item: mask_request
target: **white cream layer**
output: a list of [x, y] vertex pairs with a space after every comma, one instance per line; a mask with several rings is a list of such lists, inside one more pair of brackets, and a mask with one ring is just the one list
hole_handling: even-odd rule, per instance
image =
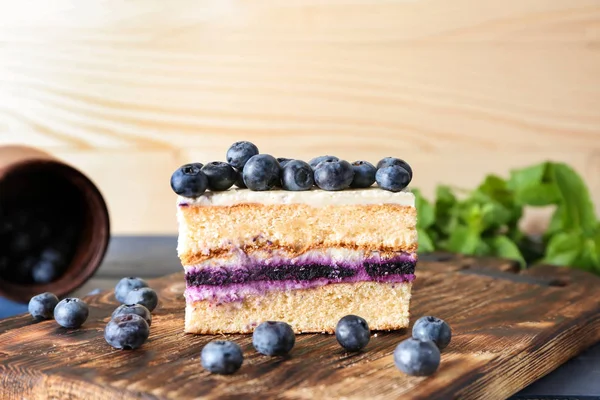
[[228, 206], [249, 203], [254, 203], [271, 205], [288, 204], [305, 204], [313, 206], [344, 205], [394, 204], [405, 206], [414, 207], [415, 201], [414, 195], [409, 191], [392, 192], [376, 187], [362, 189], [350, 189], [339, 191], [327, 191], [319, 189], [314, 189], [306, 191], [287, 191], [283, 190], [259, 191], [252, 191], [248, 189], [233, 188], [226, 191], [218, 192], [207, 191], [197, 198], [178, 197], [178, 204], [183, 204], [207, 206]]

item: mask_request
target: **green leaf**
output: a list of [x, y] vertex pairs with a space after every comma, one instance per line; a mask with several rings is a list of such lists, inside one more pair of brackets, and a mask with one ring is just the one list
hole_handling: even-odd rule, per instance
[[583, 242], [583, 246], [578, 256], [574, 262], [573, 262], [572, 266], [582, 269], [590, 271], [596, 271], [600, 270], [600, 258], [596, 248], [596, 244], [594, 239], [588, 238]]
[[463, 225], [458, 225], [451, 233], [447, 245], [447, 250], [453, 252], [465, 254], [475, 254], [481, 240], [480, 236], [478, 232]]
[[543, 261], [548, 264], [564, 266], [572, 266], [579, 255], [582, 248], [582, 239], [581, 234], [561, 232], [551, 237], [547, 247], [546, 254]]
[[551, 183], [538, 183], [540, 184], [524, 187], [515, 192], [515, 199], [517, 203], [532, 206], [545, 206], [555, 204], [560, 200], [560, 195], [555, 184]]
[[524, 188], [532, 186], [536, 186], [541, 183], [547, 168], [548, 164], [546, 163], [536, 165], [511, 171], [510, 178], [508, 182], [508, 187], [514, 191], [518, 191]]
[[587, 187], [579, 175], [571, 168], [563, 163], [553, 163], [551, 168], [553, 178], [556, 184], [561, 200], [561, 204], [564, 208], [563, 223], [563, 228], [567, 230], [576, 229], [580, 229], [588, 236], [593, 235], [598, 222], [596, 218], [593, 204]]
[[481, 185], [477, 188], [476, 192], [485, 194], [490, 201], [494, 201], [507, 208], [514, 208], [514, 199], [513, 192], [508, 187], [507, 182], [503, 179], [495, 175], [489, 175]]
[[435, 212], [434, 208], [423, 196], [419, 190], [413, 189], [412, 191], [415, 196], [415, 206], [417, 210], [417, 227], [420, 228], [425, 229], [429, 227], [434, 224], [435, 220]]
[[522, 268], [526, 267], [526, 262], [521, 252], [516, 244], [512, 240], [505, 236], [496, 236], [487, 240], [492, 250], [494, 255], [504, 258], [515, 260], [519, 262]]
[[559, 205], [554, 212], [550, 220], [549, 225], [544, 235], [547, 239], [557, 233], [566, 231], [565, 230], [562, 222], [566, 219], [565, 212], [565, 207]]
[[493, 250], [491, 246], [483, 240], [479, 240], [479, 241], [476, 248], [474, 252], [474, 255], [481, 256], [489, 256], [493, 255]]
[[445, 236], [449, 235], [454, 229], [458, 222], [457, 209], [458, 201], [451, 189], [447, 186], [438, 186], [436, 190], [435, 213], [435, 226], [438, 231]]
[[435, 249], [435, 247], [432, 240], [426, 231], [422, 229], [418, 228], [417, 227], [418, 241], [418, 253], [422, 253], [433, 252]]

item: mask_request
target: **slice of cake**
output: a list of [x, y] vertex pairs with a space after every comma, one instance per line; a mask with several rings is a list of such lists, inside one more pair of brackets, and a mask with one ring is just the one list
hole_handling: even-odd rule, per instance
[[[348, 178], [325, 174], [330, 181], [319, 186], [335, 189], [323, 190], [313, 186], [299, 191], [280, 189], [269, 190], [235, 189], [204, 192], [206, 186], [224, 188], [223, 180], [235, 181], [221, 164], [216, 168], [191, 164], [171, 183], [178, 195], [177, 214], [179, 227], [178, 254], [184, 267], [187, 287], [186, 292], [185, 332], [204, 334], [227, 333], [249, 333], [262, 322], [268, 320], [285, 321], [297, 332], [333, 332], [338, 321], [345, 315], [354, 314], [366, 319], [371, 330], [391, 330], [408, 327], [411, 289], [417, 257], [416, 213], [413, 194], [405, 190], [398, 191], [384, 190], [380, 187], [336, 189], [336, 182]], [[243, 170], [244, 181], [256, 187], [256, 181], [245, 176], [251, 168], [246, 166]], [[302, 167], [313, 179], [312, 168], [303, 162]], [[283, 180], [288, 163], [276, 178]], [[256, 179], [263, 182], [270, 179], [267, 174]], [[383, 177], [377, 180], [381, 186], [388, 186]], [[319, 165], [314, 176], [319, 185]], [[283, 188], [294, 186], [282, 181]], [[334, 160], [328, 168], [337, 168]], [[302, 187], [302, 177], [296, 178]]]

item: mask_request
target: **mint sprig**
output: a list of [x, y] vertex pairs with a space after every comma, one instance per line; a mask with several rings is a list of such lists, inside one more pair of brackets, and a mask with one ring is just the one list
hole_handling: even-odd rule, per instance
[[[463, 191], [442, 185], [437, 188], [434, 202], [428, 201], [418, 190], [414, 190], [418, 215], [419, 253], [440, 250], [475, 255], [504, 257], [518, 261], [522, 267], [537, 262], [580, 268], [600, 274], [600, 226], [589, 191], [582, 178], [570, 167], [563, 163], [547, 162], [511, 171], [509, 179], [490, 174], [475, 190]], [[525, 207], [535, 207], [556, 206], [547, 230], [541, 238], [532, 238], [518, 228]]]

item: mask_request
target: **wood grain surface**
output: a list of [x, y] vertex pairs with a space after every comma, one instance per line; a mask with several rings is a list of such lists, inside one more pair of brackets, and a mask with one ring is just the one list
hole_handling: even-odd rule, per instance
[[416, 170], [414, 184], [430, 195], [439, 182], [469, 187], [478, 183], [487, 172], [506, 174], [512, 168], [550, 159], [570, 163], [587, 181], [600, 211], [600, 0], [522, 0], [496, 1], [394, 0], [377, 3], [369, 0], [219, 1], [102, 0], [81, 2], [36, 0], [25, 2], [0, 1], [0, 143], [27, 143], [45, 148], [88, 173], [105, 193], [113, 216], [115, 233], [175, 233], [173, 198], [168, 185], [169, 176], [178, 165], [191, 161], [222, 160], [231, 142], [249, 138], [264, 152], [305, 159], [328, 152], [349, 159], [375, 160], [391, 154], [406, 158]]
[[[515, 263], [492, 259], [438, 257], [420, 260], [412, 305], [412, 322], [422, 315], [435, 315], [448, 320], [453, 330], [453, 339], [449, 347], [443, 351], [441, 367], [434, 376], [424, 378], [406, 377], [393, 366], [392, 353], [396, 345], [408, 335], [407, 331], [374, 333], [364, 352], [350, 355], [341, 349], [332, 335], [298, 334], [295, 347], [287, 358], [261, 356], [253, 350], [250, 335], [205, 336], [183, 334], [183, 274], [179, 273], [150, 281], [160, 294], [160, 303], [154, 314], [149, 341], [136, 351], [117, 351], [107, 345], [103, 338], [103, 329], [112, 311], [117, 305], [112, 291], [87, 298], [92, 310], [89, 319], [80, 330], [68, 330], [58, 327], [54, 321], [34, 322], [28, 314], [0, 321], [0, 395], [7, 399], [37, 399], [48, 398], [93, 399], [282, 398], [301, 399], [324, 398], [343, 398], [484, 399], [503, 399], [516, 392], [600, 340], [600, 305], [597, 300], [599, 279], [582, 271], [541, 266], [518, 273]], [[222, 337], [239, 342], [245, 353], [245, 361], [240, 371], [231, 376], [210, 375], [200, 367], [199, 355], [204, 343]]]

